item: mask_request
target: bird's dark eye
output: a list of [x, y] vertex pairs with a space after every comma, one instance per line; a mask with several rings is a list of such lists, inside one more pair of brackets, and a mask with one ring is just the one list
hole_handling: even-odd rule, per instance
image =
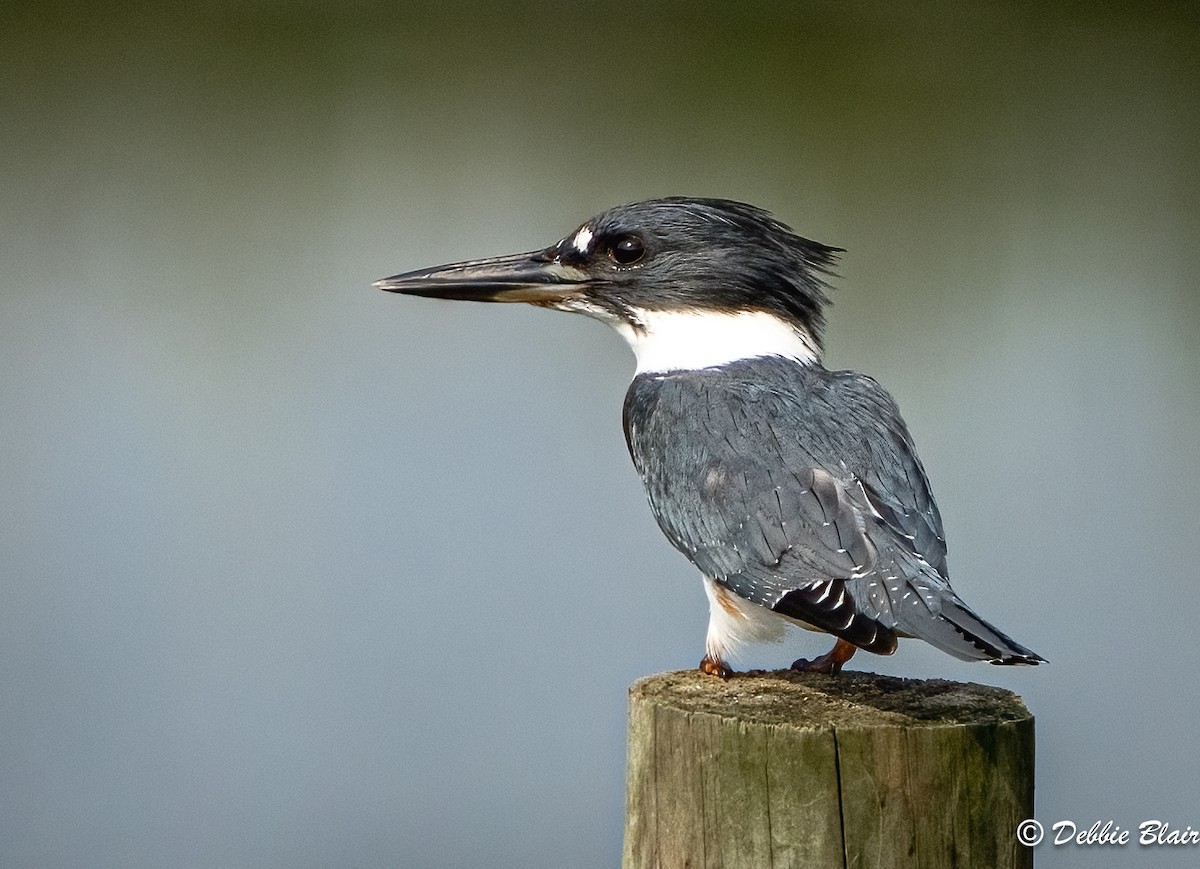
[[621, 265], [633, 265], [642, 259], [645, 254], [645, 247], [643, 241], [635, 235], [628, 235], [622, 237], [614, 243], [610, 249], [610, 256], [617, 263]]

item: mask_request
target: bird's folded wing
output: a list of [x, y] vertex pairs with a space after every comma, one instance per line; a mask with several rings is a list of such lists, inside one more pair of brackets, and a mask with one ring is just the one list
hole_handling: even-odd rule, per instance
[[646, 401], [641, 413], [627, 413], [627, 420], [641, 419], [642, 430], [627, 424], [631, 450], [662, 528], [670, 540], [708, 576], [725, 580], [741, 594], [770, 607], [788, 592], [807, 588], [814, 600], [825, 590], [815, 585], [827, 580], [850, 581], [873, 572], [881, 550], [905, 549], [945, 575], [945, 545], [936, 505], [904, 424], [890, 396], [869, 377], [821, 371], [819, 383], [808, 382], [795, 391], [759, 389], [726, 376], [708, 385], [702, 380], [661, 381], [631, 395], [630, 402]]

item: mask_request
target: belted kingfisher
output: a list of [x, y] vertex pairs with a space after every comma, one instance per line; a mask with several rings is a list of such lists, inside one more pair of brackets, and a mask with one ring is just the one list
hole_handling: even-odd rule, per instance
[[662, 532], [702, 573], [711, 611], [702, 671], [727, 676], [730, 658], [745, 642], [779, 640], [787, 622], [836, 635], [834, 649], [818, 658], [796, 660], [792, 669], [837, 673], [858, 648], [883, 655], [895, 652], [898, 637], [918, 637], [958, 658], [1002, 664], [1036, 664], [1043, 659], [980, 618], [950, 587], [941, 518], [922, 465], [894, 400], [873, 378], [850, 371], [829, 371], [821, 362], [827, 278], [840, 250], [803, 238], [759, 208], [730, 200], [674, 197], [628, 204], [604, 211], [546, 250], [438, 266], [382, 279], [374, 286], [390, 292], [444, 299], [524, 303], [587, 315], [610, 325], [629, 343], [637, 359], [636, 373], [625, 398], [623, 418], [626, 443]]

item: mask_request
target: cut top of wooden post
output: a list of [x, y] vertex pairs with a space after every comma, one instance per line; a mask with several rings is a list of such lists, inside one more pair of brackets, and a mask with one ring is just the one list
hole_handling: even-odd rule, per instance
[[831, 676], [784, 671], [738, 674], [724, 681], [692, 670], [648, 677], [631, 686], [624, 869], [783, 869], [787, 867], [1022, 869], [1032, 865], [1032, 851], [1016, 842], [1016, 824], [1033, 814], [1034, 720], [1018, 696], [999, 688], [937, 680], [907, 680], [851, 671]]
[[641, 698], [686, 712], [716, 715], [767, 725], [782, 725], [795, 728], [857, 728], [888, 725], [985, 724], [1033, 718], [1019, 696], [998, 687], [941, 680], [913, 680], [849, 671], [832, 676], [784, 671], [753, 671], [722, 680], [691, 670], [659, 674], [636, 681], [630, 688], [631, 699]]

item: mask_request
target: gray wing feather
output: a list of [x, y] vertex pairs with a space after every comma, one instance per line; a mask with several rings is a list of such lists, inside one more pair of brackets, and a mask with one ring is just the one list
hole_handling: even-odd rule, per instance
[[970, 613], [949, 587], [942, 523], [925, 473], [894, 401], [873, 379], [849, 372], [832, 372], [783, 360], [757, 360], [709, 370], [635, 379], [625, 402], [627, 443], [662, 531], [700, 570], [742, 596], [879, 652], [894, 649], [896, 633], [919, 635], [959, 657], [1035, 656], [999, 633], [977, 636], [987, 625], [972, 614], [969, 627], [928, 625], [951, 607]]
[[[715, 371], [712, 377], [658, 378], [651, 384], [634, 382], [626, 408], [626, 430], [631, 452], [665, 534], [707, 575], [719, 577], [759, 566], [772, 567], [787, 580], [845, 578], [872, 570], [878, 556], [875, 539], [883, 528], [933, 564], [945, 564], [945, 548], [939, 519], [926, 481], [891, 399], [869, 378], [824, 374], [840, 395], [822, 389], [821, 402], [838, 408], [805, 407], [803, 391], [768, 390]], [[883, 417], [892, 424], [882, 428], [874, 421]]]

